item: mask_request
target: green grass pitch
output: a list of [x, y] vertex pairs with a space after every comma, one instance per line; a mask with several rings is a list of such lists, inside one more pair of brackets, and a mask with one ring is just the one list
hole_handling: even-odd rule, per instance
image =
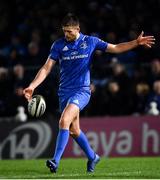
[[86, 174], [86, 165], [87, 159], [61, 159], [60, 166], [56, 174], [50, 173], [49, 169], [45, 165], [46, 159], [23, 160], [0, 160], [0, 178], [3, 179], [9, 178], [16, 179], [108, 179], [106, 178], [113, 179], [120, 178], [127, 179], [131, 178], [138, 179], [155, 179], [153, 178], [160, 179], [160, 158], [158, 157], [150, 158], [152, 157], [140, 158], [101, 158], [101, 160], [97, 166], [95, 172], [91, 174]]

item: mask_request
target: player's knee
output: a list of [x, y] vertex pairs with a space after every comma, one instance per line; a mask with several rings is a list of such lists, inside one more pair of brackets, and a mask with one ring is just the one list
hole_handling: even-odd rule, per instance
[[66, 118], [62, 117], [59, 122], [59, 127], [62, 129], [69, 129], [70, 123], [70, 121]]

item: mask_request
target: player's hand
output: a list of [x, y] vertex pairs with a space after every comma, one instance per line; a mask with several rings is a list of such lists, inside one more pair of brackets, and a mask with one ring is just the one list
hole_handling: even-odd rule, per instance
[[154, 36], [143, 36], [144, 34], [143, 30], [139, 36], [138, 35], [137, 41], [138, 45], [142, 45], [147, 47], [149, 48], [153, 47], [151, 46], [155, 44], [155, 40]]
[[23, 93], [26, 99], [29, 101], [32, 99], [33, 91], [34, 93], [34, 88], [30, 86], [26, 88], [23, 90]]

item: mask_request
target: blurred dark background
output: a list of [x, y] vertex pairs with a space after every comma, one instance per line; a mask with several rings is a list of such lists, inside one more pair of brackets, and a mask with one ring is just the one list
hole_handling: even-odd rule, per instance
[[[81, 24], [81, 32], [85, 34], [96, 36], [110, 43], [118, 43], [135, 39], [143, 30], [146, 35], [154, 35], [156, 39], [156, 43], [151, 50], [143, 47], [139, 47], [131, 51], [117, 55], [115, 54], [108, 54], [97, 51], [94, 56], [91, 71], [92, 77], [91, 82], [92, 97], [89, 104], [81, 113], [82, 116], [110, 116], [133, 115], [141, 115], [148, 114], [159, 115], [160, 107], [160, 45], [159, 41], [160, 29], [160, 25], [158, 15], [160, 8], [160, 0], [133, 1], [121, 0], [122, 1], [114, 0], [97, 0], [80, 1], [54, 0], [26, 0], [24, 1], [20, 0], [6, 1], [1, 0], [0, 3], [0, 117], [15, 116], [19, 110], [18, 107], [23, 107], [27, 115], [27, 103], [23, 96], [22, 91], [24, 87], [28, 86], [35, 76], [38, 70], [45, 62], [48, 56], [52, 43], [63, 34], [60, 26], [62, 18], [69, 12], [75, 13], [79, 17]], [[36, 89], [35, 94], [41, 94], [45, 97], [47, 104], [46, 116], [47, 114], [57, 115], [59, 106], [57, 94], [59, 70], [57, 65], [44, 82]]]

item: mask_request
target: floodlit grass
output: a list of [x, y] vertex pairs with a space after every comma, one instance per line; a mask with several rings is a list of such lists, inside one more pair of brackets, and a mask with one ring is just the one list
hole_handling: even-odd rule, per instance
[[0, 160], [0, 178], [3, 179], [9, 178], [20, 179], [101, 179], [101, 178], [105, 179], [107, 178], [111, 179], [122, 178], [128, 179], [130, 178], [134, 179], [139, 178], [143, 179], [160, 178], [160, 157], [150, 158], [144, 158], [139, 158], [101, 158], [101, 160], [97, 166], [95, 172], [91, 174], [86, 174], [86, 165], [87, 159], [62, 159], [57, 173], [56, 174], [50, 173], [49, 169], [45, 165], [46, 159], [24, 160]]

